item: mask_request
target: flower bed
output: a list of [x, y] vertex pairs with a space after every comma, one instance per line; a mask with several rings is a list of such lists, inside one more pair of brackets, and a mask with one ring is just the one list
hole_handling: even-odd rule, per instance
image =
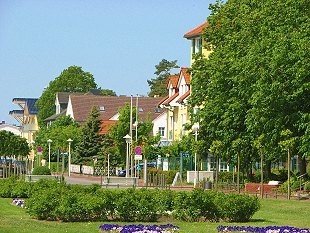
[[101, 232], [120, 233], [175, 233], [179, 232], [179, 227], [175, 226], [171, 224], [161, 225], [144, 225], [140, 224], [136, 225], [132, 224], [133, 225], [126, 225], [122, 226], [117, 224], [103, 224], [99, 226], [100, 233]]
[[24, 208], [24, 205], [25, 201], [21, 199], [13, 199], [12, 202], [13, 204], [22, 208]]
[[297, 228], [289, 226], [272, 226], [262, 227], [242, 226], [218, 226], [217, 229], [219, 233], [233, 232], [234, 233], [240, 232], [247, 233], [310, 233], [310, 229], [308, 228]]

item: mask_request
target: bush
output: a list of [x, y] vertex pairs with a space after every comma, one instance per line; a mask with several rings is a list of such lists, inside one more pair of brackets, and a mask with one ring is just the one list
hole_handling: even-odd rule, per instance
[[54, 189], [42, 189], [42, 190], [35, 193], [36, 194], [30, 197], [30, 198], [26, 200], [25, 205], [27, 209], [27, 211], [31, 216], [35, 217], [40, 220], [57, 220], [56, 210], [60, 204], [61, 202], [61, 192], [58, 191], [60, 190]]
[[68, 185], [52, 180], [46, 180], [42, 179], [35, 183], [20, 181], [14, 178], [10, 179], [0, 180], [0, 193], [1, 197], [28, 197], [25, 203], [28, 212], [31, 216], [41, 220], [83, 221], [98, 221], [117, 220], [129, 222], [138, 221], [156, 221], [168, 211], [172, 211], [174, 217], [179, 220], [188, 221], [219, 221], [219, 220], [243, 222], [248, 221], [259, 208], [259, 203], [257, 198], [238, 194], [226, 194], [214, 191], [205, 191], [202, 189], [196, 189], [192, 191], [178, 191], [151, 189], [134, 189], [134, 188], [110, 190], [111, 189], [103, 189], [97, 185], [88, 186], [76, 185]]
[[38, 166], [34, 167], [34, 168], [32, 172], [32, 175], [51, 175], [51, 172], [49, 168], [45, 166]]
[[222, 193], [220, 193], [213, 191], [205, 191], [202, 189], [196, 189], [191, 192], [184, 191], [182, 192], [177, 192], [173, 201], [174, 205], [173, 206], [173, 215], [176, 219], [184, 221], [191, 221], [189, 222], [198, 221], [203, 221], [207, 220], [212, 221], [217, 221], [220, 217], [219, 211], [217, 206], [214, 202], [215, 197], [219, 195], [222, 196], [226, 196]]
[[223, 195], [219, 196], [215, 199], [216, 206], [218, 206], [219, 210], [219, 216], [220, 216], [222, 220], [230, 222], [246, 222], [250, 220], [250, 219], [254, 214], [260, 208], [260, 204], [258, 198], [253, 196], [230, 193], [230, 194]]
[[115, 200], [115, 210], [117, 214], [120, 221], [130, 222], [131, 221], [135, 221], [137, 212], [137, 204], [138, 206], [135, 190], [134, 188], [129, 188], [125, 190], [116, 194], [118, 196]]

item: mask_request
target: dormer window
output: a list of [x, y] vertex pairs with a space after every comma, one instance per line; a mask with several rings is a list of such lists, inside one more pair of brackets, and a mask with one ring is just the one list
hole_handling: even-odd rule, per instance
[[105, 107], [103, 106], [99, 106], [99, 111], [101, 112], [105, 111]]
[[143, 112], [143, 108], [141, 107], [139, 107], [138, 110], [139, 112]]

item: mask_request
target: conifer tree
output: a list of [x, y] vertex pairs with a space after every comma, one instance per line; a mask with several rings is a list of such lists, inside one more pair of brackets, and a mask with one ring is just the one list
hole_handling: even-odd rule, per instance
[[100, 135], [101, 127], [101, 123], [100, 114], [99, 110], [97, 106], [93, 106], [89, 116], [87, 119], [86, 123], [82, 128], [82, 134], [79, 143], [76, 148], [76, 157], [74, 162], [76, 163], [83, 164], [92, 164], [92, 159], [93, 161], [94, 156], [99, 156], [100, 154], [102, 143], [102, 136]]

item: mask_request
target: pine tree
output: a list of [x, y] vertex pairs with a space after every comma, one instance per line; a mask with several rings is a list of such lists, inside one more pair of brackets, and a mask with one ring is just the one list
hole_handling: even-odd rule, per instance
[[97, 106], [93, 106], [85, 125], [82, 128], [82, 133], [79, 144], [78, 145], [76, 149], [76, 158], [75, 162], [79, 164], [92, 164], [92, 159], [93, 161], [94, 156], [99, 156], [100, 154], [101, 149], [102, 145], [102, 136], [100, 135], [101, 127], [101, 123], [100, 114], [99, 110]]

